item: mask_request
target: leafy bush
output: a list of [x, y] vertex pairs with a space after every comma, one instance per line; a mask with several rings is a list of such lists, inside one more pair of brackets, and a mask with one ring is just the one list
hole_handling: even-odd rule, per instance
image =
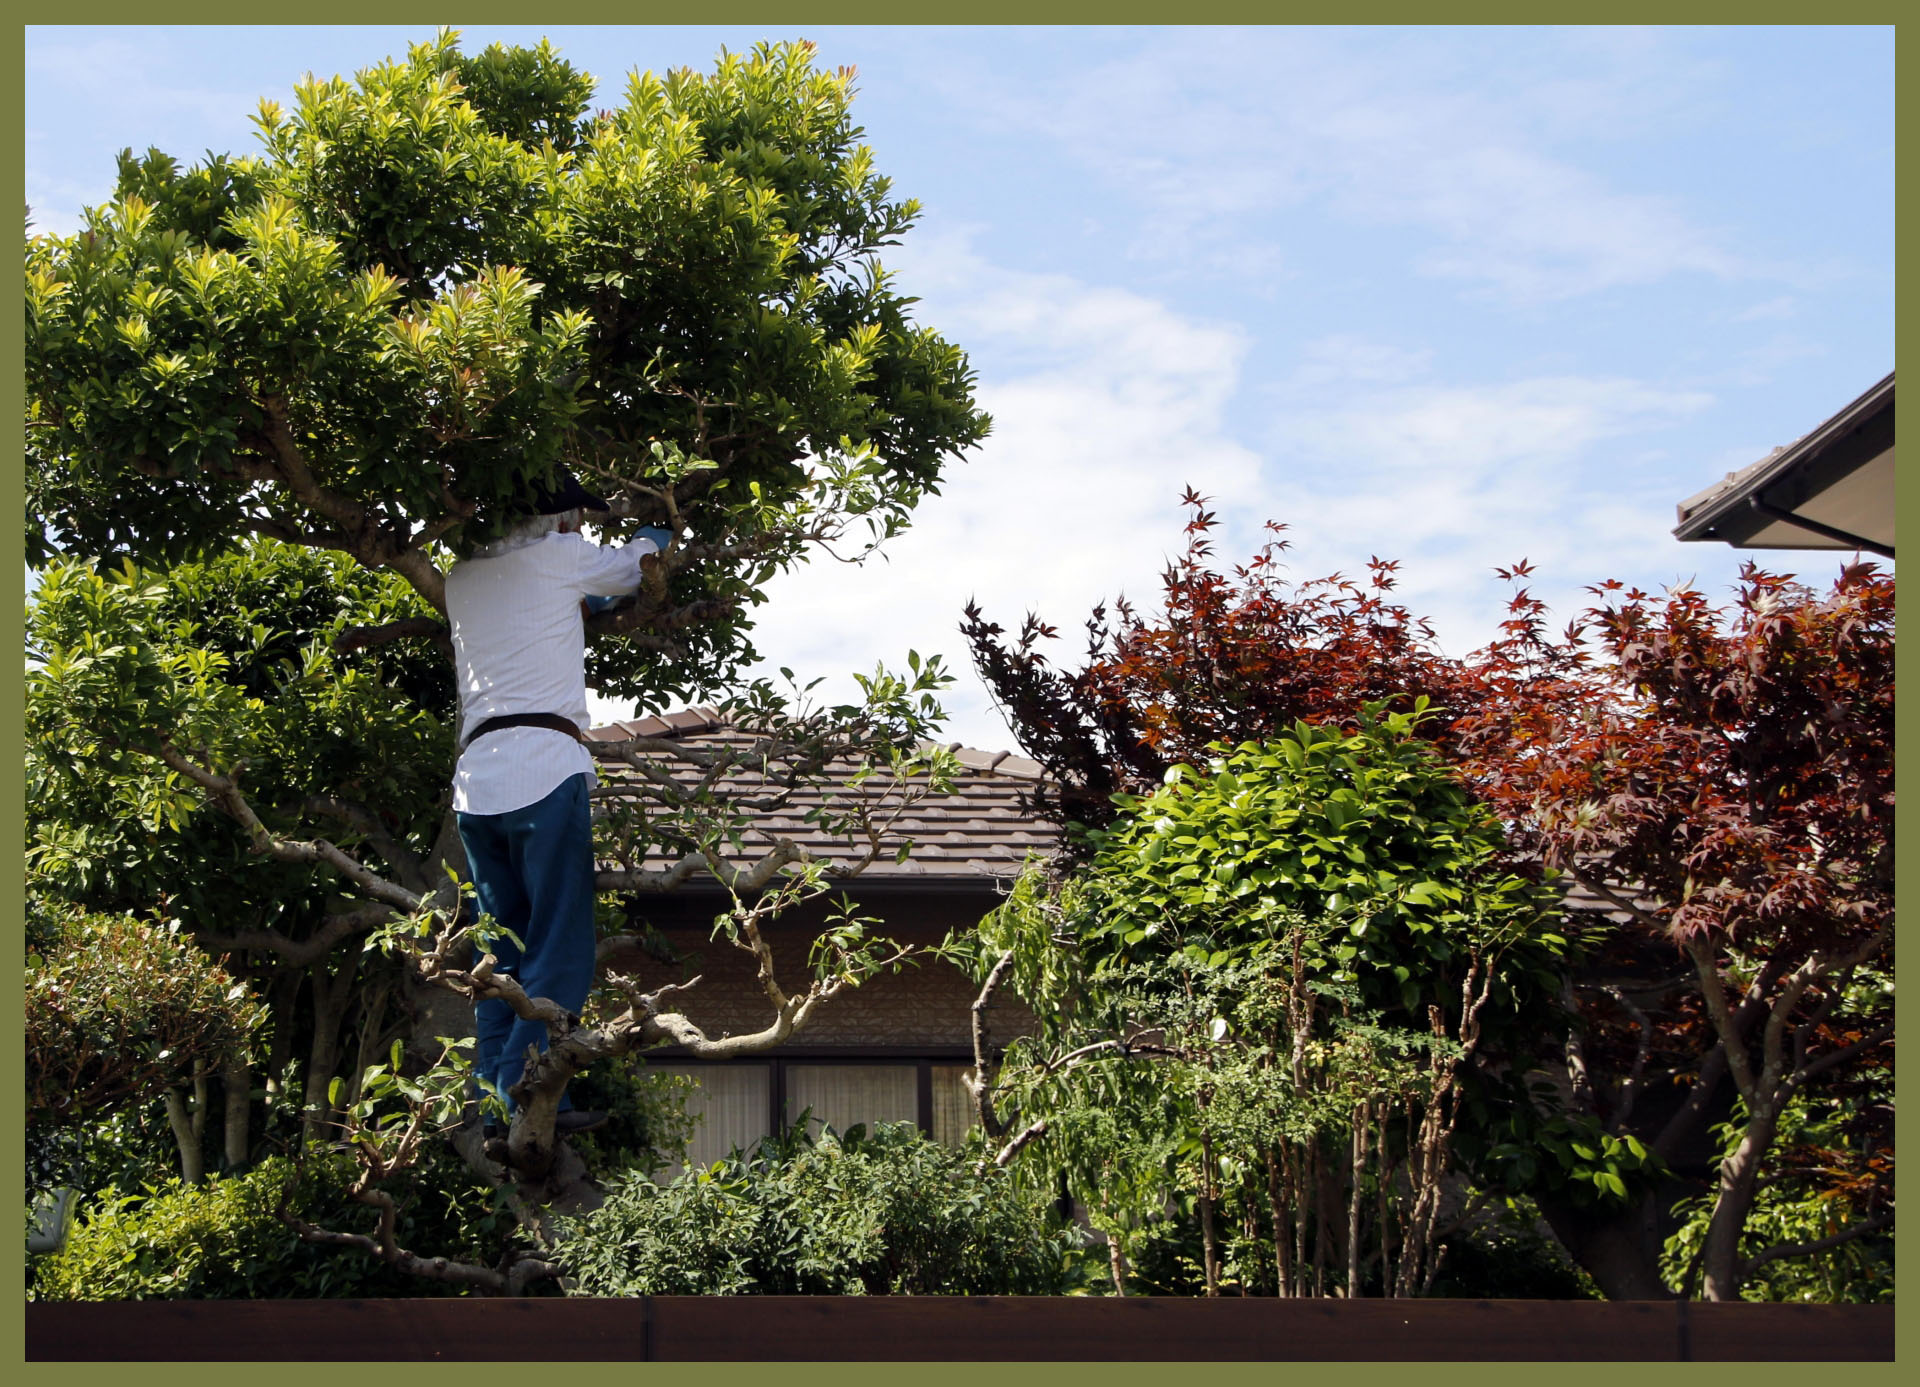
[[930, 1141], [910, 1124], [880, 1125], [870, 1135], [857, 1126], [843, 1136], [808, 1140], [803, 1127], [660, 1187], [634, 1172], [616, 1182], [602, 1208], [569, 1223], [562, 1256], [583, 1295], [694, 1294], [1049, 1294], [1065, 1289], [1065, 1256], [1077, 1238], [1040, 1196], [1020, 1191], [999, 1170], [976, 1176], [973, 1157]]
[[31, 1121], [48, 1124], [69, 1122], [123, 1100], [150, 1096], [189, 1075], [196, 1061], [215, 1061], [244, 1042], [265, 1015], [246, 987], [192, 943], [175, 922], [157, 924], [126, 917], [72, 913], [45, 942], [45, 952], [28, 954], [25, 981], [27, 1106]]
[[[77, 1222], [63, 1250], [37, 1262], [29, 1295], [44, 1300], [346, 1298], [441, 1295], [459, 1292], [441, 1283], [398, 1272], [362, 1252], [305, 1244], [276, 1214], [289, 1179], [295, 1183], [288, 1208], [301, 1219], [334, 1229], [370, 1233], [375, 1211], [346, 1201], [340, 1191], [352, 1177], [352, 1161], [342, 1153], [312, 1154], [298, 1171], [286, 1158], [271, 1157], [245, 1173], [189, 1187], [175, 1181], [144, 1196], [103, 1197], [76, 1211]], [[493, 1261], [513, 1221], [449, 1154], [414, 1171], [408, 1188], [393, 1191], [403, 1202], [399, 1231], [400, 1243], [473, 1260]]]
[[[1758, 1190], [1740, 1238], [1739, 1257], [1753, 1260], [1770, 1248], [1816, 1244], [1865, 1225], [1891, 1201], [1892, 1146], [1877, 1149], [1851, 1130], [1849, 1105], [1820, 1103], [1803, 1097], [1784, 1112], [1775, 1145], [1761, 1171]], [[1739, 1292], [1746, 1301], [1891, 1303], [1894, 1299], [1894, 1228], [1887, 1226], [1810, 1254], [1765, 1259], [1743, 1273]], [[1672, 1211], [1681, 1223], [1664, 1244], [1661, 1262], [1662, 1277], [1674, 1291], [1698, 1295], [1699, 1263], [1716, 1206], [1712, 1191], [1678, 1202]], [[1744, 1103], [1738, 1101], [1729, 1120], [1712, 1128], [1725, 1153], [1739, 1144], [1748, 1115]]]

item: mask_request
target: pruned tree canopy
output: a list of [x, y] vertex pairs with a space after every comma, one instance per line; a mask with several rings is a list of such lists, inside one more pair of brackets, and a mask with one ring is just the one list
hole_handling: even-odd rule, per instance
[[403, 574], [435, 608], [442, 605], [434, 553], [483, 539], [516, 489], [565, 461], [615, 503], [614, 537], [651, 523], [687, 527], [638, 604], [596, 618], [595, 631], [630, 637], [597, 649], [595, 676], [609, 692], [678, 696], [725, 675], [750, 651], [744, 632], [767, 577], [858, 522], [870, 537], [895, 532], [950, 459], [985, 436], [964, 354], [910, 317], [877, 256], [913, 224], [918, 205], [894, 196], [851, 120], [852, 70], [815, 71], [808, 42], [722, 55], [713, 73], [634, 74], [618, 107], [590, 110], [594, 82], [545, 45], [464, 55], [447, 31], [398, 60], [299, 86], [292, 111], [261, 103], [257, 155], [210, 157], [184, 170], [165, 153], [123, 154], [116, 196], [72, 236], [30, 236], [27, 244], [28, 562], [57, 550], [158, 561], [207, 553], [254, 535], [337, 549]]

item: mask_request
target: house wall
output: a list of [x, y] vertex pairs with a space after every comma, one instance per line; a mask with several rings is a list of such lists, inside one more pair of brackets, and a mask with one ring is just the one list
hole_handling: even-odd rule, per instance
[[[881, 974], [825, 1003], [805, 1027], [781, 1047], [783, 1052], [856, 1049], [898, 1053], [971, 1055], [971, 1007], [979, 988], [960, 968], [943, 959], [922, 956], [896, 973]], [[643, 989], [700, 976], [699, 985], [677, 999], [678, 1009], [712, 1038], [757, 1031], [769, 1024], [773, 1010], [757, 979], [755, 958], [721, 938], [710, 938], [712, 913], [721, 901], [709, 896], [704, 909], [683, 900], [642, 912], [683, 960], [677, 965], [629, 952], [618, 963], [626, 971], [637, 965]], [[873, 894], [860, 905], [883, 920], [886, 936], [924, 950], [938, 944], [952, 928], [973, 923], [999, 899], [988, 890], [957, 897]], [[812, 942], [825, 926], [826, 909], [819, 904], [776, 922], [767, 933], [781, 986], [789, 992], [805, 990], [810, 978], [808, 959]], [[1032, 1012], [1004, 990], [986, 1011], [990, 1039], [996, 1048], [1034, 1027]]]

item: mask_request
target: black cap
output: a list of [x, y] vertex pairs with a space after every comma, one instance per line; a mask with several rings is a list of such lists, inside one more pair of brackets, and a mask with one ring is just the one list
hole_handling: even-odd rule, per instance
[[610, 506], [606, 500], [585, 490], [571, 471], [564, 467], [556, 467], [552, 486], [534, 482], [528, 489], [526, 504], [531, 515], [553, 515], [576, 509], [610, 511]]

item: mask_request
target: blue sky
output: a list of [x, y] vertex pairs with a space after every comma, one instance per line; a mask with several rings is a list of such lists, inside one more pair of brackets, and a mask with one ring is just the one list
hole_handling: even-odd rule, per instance
[[[1570, 615], [1600, 578], [1726, 591], [1743, 554], [1671, 539], [1675, 502], [1812, 428], [1893, 368], [1893, 34], [1891, 28], [1435, 29], [849, 28], [467, 27], [464, 45], [547, 38], [601, 80], [600, 103], [615, 104], [632, 69], [695, 65], [763, 38], [811, 37], [824, 64], [859, 67], [857, 113], [882, 169], [926, 211], [889, 263], [927, 321], [970, 351], [995, 428], [878, 568], [820, 566], [782, 581], [758, 629], [769, 662], [828, 676], [938, 650], [957, 668], [951, 735], [976, 746], [1011, 747], [954, 630], [969, 595], [1010, 626], [1030, 607], [1073, 634], [1093, 602], [1123, 592], [1150, 604], [1183, 520], [1176, 499], [1189, 483], [1215, 498], [1222, 558], [1245, 556], [1268, 518], [1289, 524], [1296, 577], [1361, 571], [1369, 554], [1401, 559], [1402, 597], [1460, 654], [1489, 638], [1505, 600], [1492, 565], [1531, 558], [1539, 591]], [[431, 27], [27, 28], [25, 192], [40, 227], [67, 231], [110, 190], [116, 150], [153, 144], [182, 159], [254, 147], [249, 117], [262, 95], [287, 103], [301, 74], [350, 72], [431, 35]], [[1757, 558], [1824, 582], [1842, 555], [1775, 551]]]

